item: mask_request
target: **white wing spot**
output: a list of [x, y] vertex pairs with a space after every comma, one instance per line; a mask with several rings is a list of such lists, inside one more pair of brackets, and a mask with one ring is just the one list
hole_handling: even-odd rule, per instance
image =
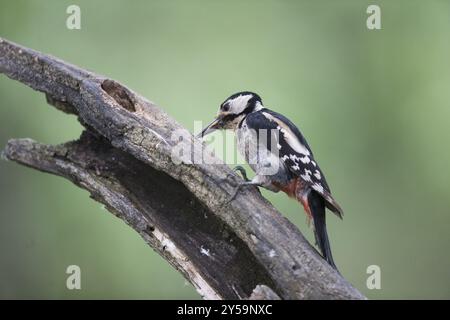
[[312, 181], [310, 175], [306, 174], [304, 175], [300, 175], [300, 176], [303, 180], [307, 182], [311, 182]]
[[324, 191], [324, 190], [323, 186], [317, 183], [316, 183], [312, 186], [313, 188], [314, 189], [320, 193], [323, 193]]
[[311, 171], [307, 169], [306, 170], [305, 168], [304, 173], [303, 175], [300, 175], [303, 180], [308, 182], [312, 182], [311, 175]]
[[305, 155], [304, 157], [299, 158], [302, 163], [306, 164], [310, 163], [311, 160], [310, 160], [309, 156]]
[[316, 169], [314, 175], [319, 181], [321, 179], [321, 175], [319, 171]]

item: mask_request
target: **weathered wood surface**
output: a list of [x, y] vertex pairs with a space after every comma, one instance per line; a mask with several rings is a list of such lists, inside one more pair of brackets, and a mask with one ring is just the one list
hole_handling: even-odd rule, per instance
[[[239, 193], [234, 201], [227, 202], [240, 178], [228, 167], [202, 147], [202, 142], [198, 140], [157, 106], [117, 82], [0, 38], [0, 72], [37, 90], [46, 94], [48, 103], [67, 113], [75, 114], [86, 129], [79, 140], [56, 146], [43, 145], [28, 139], [12, 139], [3, 151], [6, 158], [37, 169], [64, 177], [90, 192], [94, 199], [105, 204], [106, 208], [128, 224], [142, 236], [144, 240], [190, 281], [205, 299], [281, 298], [286, 299], [365, 299], [362, 295], [326, 263], [304, 238], [298, 229], [284, 217], [254, 189], [247, 189]], [[183, 156], [174, 156], [174, 148], [179, 148], [181, 143], [172, 139], [175, 132], [181, 132], [185, 138], [181, 145], [192, 150], [192, 158], [207, 160], [200, 163], [193, 163]]]

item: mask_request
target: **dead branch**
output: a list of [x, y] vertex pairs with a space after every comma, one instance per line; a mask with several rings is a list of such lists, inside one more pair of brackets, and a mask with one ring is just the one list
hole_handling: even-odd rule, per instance
[[[10, 140], [3, 153], [6, 158], [39, 170], [62, 176], [90, 192], [93, 199], [104, 204], [107, 209], [131, 226], [155, 250], [190, 281], [204, 298], [211, 299], [281, 298], [286, 299], [365, 299], [362, 295], [327, 264], [309, 244], [296, 227], [285, 218], [254, 190], [242, 191], [232, 203], [227, 201], [240, 179], [228, 167], [202, 147], [202, 143], [155, 105], [117, 82], [0, 38], [0, 72], [46, 94], [48, 103], [67, 113], [75, 114], [86, 129], [79, 140], [56, 146], [43, 145], [28, 139]], [[200, 163], [192, 163], [183, 156], [174, 157], [174, 148], [181, 145], [186, 150], [191, 150], [190, 159], [205, 159]], [[173, 132], [182, 132], [185, 138], [181, 143], [173, 139]]]

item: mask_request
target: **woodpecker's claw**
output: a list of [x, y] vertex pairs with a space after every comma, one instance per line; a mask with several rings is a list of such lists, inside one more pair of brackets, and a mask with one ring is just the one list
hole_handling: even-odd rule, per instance
[[234, 190], [232, 195], [226, 202], [226, 204], [228, 204], [235, 199], [235, 198], [242, 187], [249, 186], [253, 186], [256, 188], [257, 192], [261, 194], [260, 190], [258, 188], [258, 184], [256, 184], [250, 180], [246, 181], [237, 185], [237, 186]]
[[[232, 169], [235, 173], [236, 172], [238, 171], [241, 175], [243, 179], [247, 182], [251, 180], [249, 179], [248, 178], [245, 169], [241, 166], [237, 166]], [[227, 175], [225, 179], [223, 179], [224, 181], [229, 179], [231, 177], [235, 175], [231, 174], [231, 173]]]
[[235, 167], [234, 166], [233, 171], [237, 172], [241, 172], [240, 173], [242, 177], [246, 182], [250, 181], [247, 176], [245, 169], [241, 166], [240, 165]]
[[232, 196], [227, 200], [227, 204], [234, 200], [238, 193], [241, 188], [245, 186], [253, 185], [250, 180], [245, 182], [241, 183], [237, 185], [237, 186], [234, 190]]

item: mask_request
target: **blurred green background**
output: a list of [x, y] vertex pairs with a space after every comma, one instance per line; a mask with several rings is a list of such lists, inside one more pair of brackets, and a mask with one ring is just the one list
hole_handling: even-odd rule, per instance
[[[0, 36], [116, 79], [160, 105], [171, 115], [191, 130], [195, 120], [209, 121], [215, 115], [218, 105], [231, 93], [248, 89], [259, 93], [267, 106], [288, 116], [299, 126], [309, 141], [335, 195], [345, 211], [344, 222], [329, 214], [328, 224], [335, 260], [344, 276], [370, 298], [450, 298], [450, 168], [450, 1], [444, 1], [191, 1], [82, 1], [48, 0], [42, 1], [0, 0]], [[194, 289], [158, 255], [148, 248], [135, 232], [88, 197], [87, 193], [61, 178], [38, 172], [10, 162], [0, 161], [0, 298], [199, 298]], [[10, 137], [27, 137], [54, 144], [77, 138], [82, 130], [76, 119], [47, 106], [43, 95], [0, 75], [0, 143], [3, 147]], [[312, 240], [302, 208], [283, 194], [263, 193]], [[65, 269], [70, 264], [80, 265], [82, 272], [82, 290], [67, 291]], [[369, 4], [379, 4], [382, 11], [382, 30], [371, 31], [366, 28], [366, 9]], [[65, 27], [66, 9], [71, 3], [81, 6], [81, 30], [69, 30]], [[368, 290], [366, 268], [373, 263], [381, 267], [381, 290]]]

